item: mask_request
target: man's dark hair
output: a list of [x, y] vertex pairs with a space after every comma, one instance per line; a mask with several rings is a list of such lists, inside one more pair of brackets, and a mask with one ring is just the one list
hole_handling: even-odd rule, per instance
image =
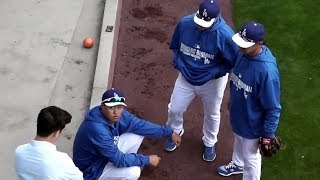
[[38, 115], [37, 122], [37, 135], [41, 137], [47, 137], [54, 132], [63, 130], [64, 129], [66, 124], [70, 123], [72, 118], [71, 114], [64, 110], [58, 107], [54, 106], [48, 106], [50, 107], [43, 108]]

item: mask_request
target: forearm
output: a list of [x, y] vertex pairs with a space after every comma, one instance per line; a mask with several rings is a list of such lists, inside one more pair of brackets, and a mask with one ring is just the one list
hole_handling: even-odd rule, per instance
[[274, 137], [278, 126], [280, 115], [280, 109], [278, 108], [270, 110], [269, 109], [266, 113], [266, 117], [264, 127], [264, 135], [267, 137]]
[[140, 166], [140, 167], [144, 166], [149, 165], [150, 161], [149, 157], [141, 154], [129, 153], [131, 154], [123, 154], [118, 158], [114, 159], [116, 160], [110, 161], [114, 165], [119, 168], [122, 167]]
[[156, 138], [167, 137], [171, 136], [173, 132], [172, 128], [171, 128], [167, 126], [161, 126], [157, 124], [152, 123], [148, 121], [142, 120], [137, 127], [133, 132], [134, 133], [144, 136], [152, 137]]

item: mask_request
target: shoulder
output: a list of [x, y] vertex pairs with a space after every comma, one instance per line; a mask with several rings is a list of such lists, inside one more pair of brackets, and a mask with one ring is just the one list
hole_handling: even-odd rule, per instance
[[19, 145], [15, 150], [15, 154], [18, 155], [23, 154], [27, 152], [30, 146], [29, 142], [28, 144]]
[[102, 115], [100, 116], [91, 117], [91, 119], [90, 120], [86, 119], [87, 120], [83, 121], [79, 129], [82, 133], [90, 133], [98, 131], [104, 131], [108, 126], [106, 121], [103, 117]]
[[194, 20], [194, 15], [196, 14], [191, 14], [186, 16], [185, 16], [180, 19], [178, 23], [178, 25], [182, 26], [186, 26], [193, 25], [194, 21], [193, 18]]
[[34, 157], [34, 153], [30, 151], [28, 147], [30, 145], [28, 144], [18, 146], [15, 150], [14, 158], [15, 164], [15, 168], [19, 169], [23, 168], [22, 169], [26, 166], [28, 166], [29, 162], [32, 157]]
[[22, 151], [28, 148], [29, 147], [29, 143], [27, 144], [20, 145], [14, 150], [17, 152]]
[[234, 33], [233, 29], [232, 29], [222, 17], [220, 14], [216, 20], [216, 23], [214, 25], [212, 29], [224, 34], [228, 34], [233, 35]]
[[271, 51], [267, 46], [263, 46], [263, 50], [264, 48], [266, 58], [268, 58], [274, 62], [275, 64], [276, 62], [276, 58]]
[[192, 19], [192, 23], [195, 15], [195, 13], [192, 14], [188, 15], [181, 18], [180, 22], [190, 22]]
[[263, 59], [264, 57], [268, 63], [264, 63], [271, 68], [275, 69], [276, 71], [277, 69], [277, 62], [276, 58], [273, 54], [268, 47], [264, 46], [262, 46], [264, 54], [263, 52], [263, 57], [264, 55]]
[[265, 62], [260, 64], [262, 65], [259, 67], [259, 71], [261, 74], [261, 75], [265, 77], [264, 79], [268, 81], [272, 81], [277, 80], [275, 81], [280, 81], [279, 71], [277, 65], [275, 63], [268, 61], [270, 62]]
[[[101, 142], [112, 139], [112, 134], [110, 129], [106, 123], [102, 123], [93, 121], [89, 121], [85, 126], [83, 126], [78, 130], [77, 135], [74, 142], [77, 146], [77, 147], [81, 146], [85, 146], [94, 142]], [[61, 155], [60, 157], [65, 157], [65, 155]]]
[[274, 63], [265, 63], [265, 65], [267, 70], [266, 74], [267, 73], [269, 78], [272, 80], [278, 80], [280, 79], [279, 75], [279, 71], [277, 65]]
[[223, 25], [216, 30], [219, 32], [220, 36], [221, 36], [227, 39], [231, 40], [232, 36], [235, 34], [233, 30], [226, 24]]

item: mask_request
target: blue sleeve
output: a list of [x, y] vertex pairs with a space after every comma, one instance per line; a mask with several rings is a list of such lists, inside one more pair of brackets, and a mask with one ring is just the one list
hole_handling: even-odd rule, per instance
[[261, 87], [261, 91], [259, 95], [260, 102], [265, 111], [264, 135], [267, 137], [274, 137], [275, 135], [276, 130], [278, 126], [280, 115], [281, 110], [280, 99], [280, 81], [278, 77], [276, 78], [272, 78], [270, 74], [271, 73], [268, 73], [264, 82]]
[[235, 64], [238, 51], [239, 51], [239, 47], [232, 41], [232, 38], [233, 32], [231, 28], [225, 27], [226, 28], [222, 28], [219, 32], [219, 38], [218, 43], [219, 41], [218, 50], [216, 56], [216, 58], [219, 62], [221, 64], [219, 67], [219, 71], [215, 76], [214, 78], [219, 78], [223, 76], [227, 73], [230, 73]]
[[179, 23], [177, 24], [172, 37], [170, 45], [170, 49], [173, 51], [173, 55], [172, 64], [175, 69], [179, 68], [177, 67], [177, 63], [176, 62], [179, 55], [180, 45], [180, 26], [179, 24], [181, 23]]
[[126, 132], [130, 132], [143, 136], [153, 137], [158, 138], [165, 137], [169, 137], [172, 135], [173, 131], [173, 129], [167, 126], [161, 126], [150, 122], [139, 118], [132, 114], [127, 111], [124, 111], [123, 114], [125, 120], [127, 125]]
[[222, 49], [223, 49], [224, 58], [226, 61], [230, 69], [232, 69], [234, 67], [236, 59], [237, 56], [236, 56], [239, 50], [239, 48], [232, 40], [230, 36], [230, 38], [228, 37], [225, 41], [225, 42]]
[[125, 167], [138, 166], [143, 167], [141, 166], [149, 165], [149, 157], [144, 155], [131, 153], [132, 154], [126, 154], [122, 153], [114, 143], [114, 141], [113, 136], [103, 129], [97, 129], [95, 134], [90, 139], [94, 146], [100, 154], [102, 156], [109, 162], [111, 162], [114, 166], [119, 167]]
[[220, 29], [219, 34], [219, 46], [218, 57], [222, 59], [225, 66], [229, 68], [230, 71], [234, 66], [237, 52], [238, 52], [239, 48], [236, 43], [233, 42], [232, 37], [234, 34], [233, 30], [227, 25], [224, 26], [224, 27]]

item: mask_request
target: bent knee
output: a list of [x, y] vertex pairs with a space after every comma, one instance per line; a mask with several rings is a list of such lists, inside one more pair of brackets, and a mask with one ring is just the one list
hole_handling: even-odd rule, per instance
[[124, 141], [133, 142], [139, 142], [143, 140], [144, 138], [144, 136], [139, 135], [132, 133], [125, 133], [121, 135], [120, 138], [126, 140]]
[[129, 167], [127, 173], [127, 179], [130, 180], [136, 180], [140, 177], [141, 173], [141, 168], [137, 166], [132, 166], [134, 167]]
[[182, 116], [185, 111], [186, 111], [185, 107], [181, 107], [177, 105], [178, 104], [172, 105], [170, 102], [168, 105], [168, 113], [172, 115], [175, 115]]

